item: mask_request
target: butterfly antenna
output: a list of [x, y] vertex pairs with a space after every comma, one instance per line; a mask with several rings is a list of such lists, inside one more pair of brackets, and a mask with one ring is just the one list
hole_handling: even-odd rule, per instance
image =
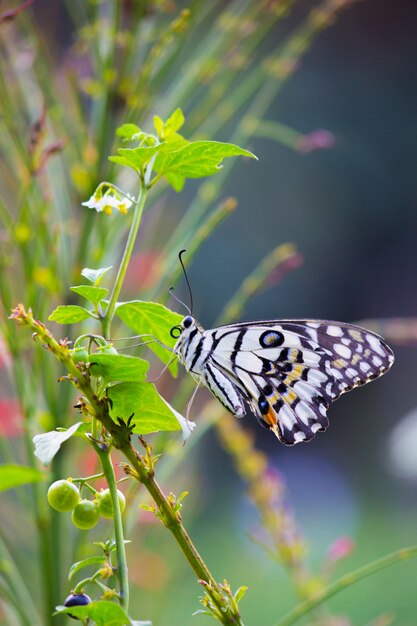
[[173, 293], [175, 288], [173, 286], [168, 289], [168, 290], [171, 296], [179, 303], [186, 308], [186, 309], [191, 316], [191, 311], [189, 307]]
[[190, 315], [192, 315], [193, 307], [193, 296], [191, 287], [187, 274], [184, 263], [182, 259], [182, 255], [187, 251], [184, 249], [179, 252], [179, 260], [182, 267], [185, 279], [188, 287], [190, 298]]

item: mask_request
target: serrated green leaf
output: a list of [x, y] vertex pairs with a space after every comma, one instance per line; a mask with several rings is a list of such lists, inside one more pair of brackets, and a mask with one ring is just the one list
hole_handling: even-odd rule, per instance
[[45, 480], [46, 476], [42, 472], [35, 468], [13, 464], [0, 465], [0, 492], [27, 484]]
[[[171, 337], [170, 332], [171, 328], [180, 323], [184, 316], [174, 312], [159, 303], [139, 301], [132, 301], [121, 304], [117, 307], [116, 312], [122, 321], [138, 335], [149, 334], [171, 348], [175, 345], [176, 340]], [[155, 342], [149, 343], [149, 348], [166, 364], [171, 360], [172, 356], [171, 352]], [[178, 368], [176, 359], [169, 367], [171, 373], [175, 376]]]
[[100, 556], [94, 556], [84, 559], [73, 564], [70, 568], [68, 575], [68, 581], [70, 581], [76, 573], [82, 569], [91, 565], [95, 565], [104, 563], [108, 558], [104, 555]]
[[85, 285], [71, 287], [71, 290], [95, 305], [105, 298], [108, 293], [108, 289], [93, 286]]
[[102, 278], [105, 273], [112, 269], [112, 265], [107, 267], [97, 269], [85, 268], [81, 271], [81, 275], [88, 279], [96, 287], [98, 286]]
[[116, 135], [120, 137], [126, 141], [132, 140], [135, 135], [141, 132], [141, 130], [136, 124], [130, 123], [126, 123], [119, 127], [116, 131]]
[[87, 319], [92, 316], [90, 312], [84, 308], [76, 305], [60, 305], [49, 315], [48, 320], [53, 321], [60, 324], [68, 324], [77, 323]]
[[64, 442], [74, 435], [79, 428], [85, 423], [79, 422], [70, 427], [69, 429], [61, 431], [52, 431], [45, 433], [39, 434], [33, 437], [33, 442], [35, 445], [35, 449], [34, 454], [44, 465], [48, 465], [52, 460]]
[[96, 377], [102, 377], [105, 383], [114, 382], [139, 382], [146, 380], [146, 374], [149, 368], [149, 363], [142, 359], [136, 357], [125, 355], [100, 354], [96, 353], [90, 356], [90, 373]]
[[157, 154], [160, 149], [160, 145], [148, 147], [138, 147], [133, 149], [127, 148], [122, 148], [118, 149], [118, 155], [109, 157], [110, 161], [132, 168], [136, 171], [142, 171], [146, 164], [150, 161], [153, 156]]
[[176, 133], [185, 123], [185, 119], [182, 110], [178, 107], [167, 120], [164, 125], [165, 138], [168, 138], [172, 133]]
[[113, 602], [100, 600], [84, 606], [67, 607], [61, 606], [57, 606], [54, 615], [63, 614], [70, 614], [82, 619], [89, 618], [95, 622], [96, 626], [131, 626], [131, 621], [121, 607]]
[[189, 143], [174, 151], [163, 154], [163, 160], [156, 159], [154, 166], [155, 171], [165, 175], [168, 172], [187, 178], [198, 178], [213, 175], [220, 169], [223, 159], [235, 156], [244, 156], [256, 159], [257, 157], [252, 153], [233, 144], [210, 141], [197, 141]]
[[181, 430], [181, 425], [173, 412], [159, 394], [153, 384], [149, 383], [134, 383], [122, 383], [111, 386], [108, 390], [108, 396], [112, 402], [110, 413], [114, 420], [120, 417], [126, 419], [134, 414], [132, 421], [134, 425], [133, 432], [143, 435], [160, 431], [174, 431]]

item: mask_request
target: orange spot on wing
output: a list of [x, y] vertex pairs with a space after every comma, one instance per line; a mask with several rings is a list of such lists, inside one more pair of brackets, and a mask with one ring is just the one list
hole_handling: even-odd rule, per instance
[[277, 423], [277, 419], [276, 414], [272, 406], [270, 406], [270, 407], [267, 414], [263, 416], [263, 418], [271, 428], [275, 427]]

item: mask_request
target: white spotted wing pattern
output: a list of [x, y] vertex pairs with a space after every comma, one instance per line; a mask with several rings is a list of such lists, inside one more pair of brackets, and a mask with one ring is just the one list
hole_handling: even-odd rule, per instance
[[392, 351], [378, 335], [354, 325], [330, 321], [302, 320], [277, 320], [232, 324], [204, 331], [192, 316], [187, 316], [170, 332], [178, 338], [174, 351], [187, 370], [199, 381], [203, 382], [229, 411], [241, 418], [245, 413], [245, 401], [249, 405], [260, 424], [270, 430], [286, 445], [309, 441], [319, 431], [325, 430], [328, 425], [327, 410], [330, 404], [344, 393], [364, 384], [386, 373], [395, 359]]

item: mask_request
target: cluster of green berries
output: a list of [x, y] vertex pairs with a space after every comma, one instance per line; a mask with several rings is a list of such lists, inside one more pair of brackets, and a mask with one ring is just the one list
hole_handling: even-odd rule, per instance
[[[74, 483], [69, 480], [58, 480], [49, 487], [47, 495], [48, 502], [52, 508], [60, 512], [67, 512], [72, 511], [72, 522], [78, 528], [86, 530], [94, 527], [97, 523], [100, 516], [109, 519], [113, 518], [113, 508], [109, 488], [96, 493], [95, 500], [82, 499], [78, 488]], [[125, 498], [122, 492], [117, 489], [120, 510], [123, 512], [125, 505]]]

